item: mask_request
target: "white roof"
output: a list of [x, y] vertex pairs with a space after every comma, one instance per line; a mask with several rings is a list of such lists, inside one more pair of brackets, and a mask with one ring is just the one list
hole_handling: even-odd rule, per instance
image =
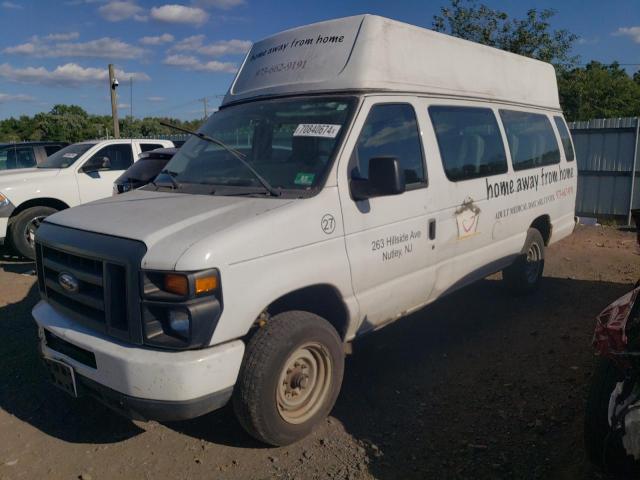
[[223, 101], [223, 105], [256, 97], [307, 93], [359, 91], [366, 90], [412, 92], [423, 94], [462, 96], [556, 109], [560, 108], [554, 67], [550, 64], [404, 23], [373, 15], [360, 15], [317, 23], [282, 32], [258, 42], [253, 45]]

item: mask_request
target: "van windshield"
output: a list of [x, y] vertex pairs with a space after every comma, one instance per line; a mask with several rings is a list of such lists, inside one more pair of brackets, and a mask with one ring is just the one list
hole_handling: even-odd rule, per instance
[[[328, 98], [324, 96], [302, 99], [257, 101], [223, 109], [213, 115], [199, 131], [238, 151], [249, 164], [275, 189], [303, 191], [316, 188], [322, 181], [330, 165], [337, 146], [345, 130], [356, 100], [352, 97]], [[223, 195], [231, 189], [254, 191], [261, 188], [261, 184], [247, 167], [229, 152], [220, 146], [197, 137], [191, 137], [168, 164], [156, 183], [156, 189], [161, 183], [162, 175], [170, 175], [174, 181], [168, 184], [187, 192], [191, 186], [211, 185], [211, 192]]]
[[38, 168], [66, 168], [70, 166], [74, 163], [86, 152], [91, 148], [97, 144], [95, 143], [77, 143], [61, 149], [51, 155], [43, 162], [38, 165]]

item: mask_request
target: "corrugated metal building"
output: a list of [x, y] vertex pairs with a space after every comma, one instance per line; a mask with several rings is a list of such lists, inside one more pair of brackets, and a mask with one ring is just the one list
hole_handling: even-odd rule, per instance
[[612, 119], [597, 119], [581, 122], [574, 122], [569, 124], [575, 146], [578, 166], [578, 181], [576, 207], [576, 213], [580, 216], [603, 217], [617, 217], [624, 218], [630, 222], [630, 208], [640, 208], [640, 185], [637, 178], [640, 165], [639, 138], [640, 118], [614, 118]]

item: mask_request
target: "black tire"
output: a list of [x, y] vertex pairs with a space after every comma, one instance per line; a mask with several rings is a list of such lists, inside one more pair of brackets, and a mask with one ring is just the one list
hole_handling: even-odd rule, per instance
[[529, 228], [523, 249], [513, 264], [503, 270], [503, 281], [512, 292], [519, 295], [529, 294], [537, 290], [540, 284], [542, 277], [544, 268], [545, 244], [541, 234], [536, 228]]
[[607, 472], [625, 478], [629, 475], [639, 473], [638, 464], [624, 450], [620, 433], [611, 431], [608, 421], [608, 412], [610, 397], [617, 383], [625, 379], [622, 371], [607, 359], [599, 359], [590, 384], [585, 410], [584, 431], [584, 439], [586, 455], [590, 462]]
[[34, 245], [29, 239], [35, 231], [40, 222], [46, 217], [58, 211], [54, 208], [43, 206], [37, 206], [28, 208], [21, 212], [11, 219], [9, 229], [9, 239], [11, 247], [19, 254], [30, 259], [35, 259], [35, 254]]
[[[342, 342], [333, 326], [319, 316], [303, 311], [289, 311], [274, 316], [261, 328], [257, 330], [248, 343], [234, 393], [233, 403], [237, 418], [248, 433], [259, 441], [276, 446], [284, 446], [295, 442], [307, 436], [317, 424], [327, 417], [334, 405], [340, 390], [344, 369], [344, 352]], [[325, 376], [325, 381], [308, 382], [309, 376], [303, 375], [306, 379], [304, 388], [296, 387], [301, 398], [310, 399], [307, 415], [289, 421], [285, 417], [294, 413], [284, 412], [280, 399], [288, 403], [290, 396], [285, 400], [283, 391], [290, 387], [294, 380], [300, 384], [298, 366], [292, 374], [287, 368], [298, 353], [312, 347], [318, 349], [319, 355], [326, 362], [326, 368], [317, 368], [312, 371], [329, 373], [312, 375], [315, 380]], [[287, 390], [290, 395], [297, 396], [293, 390]]]

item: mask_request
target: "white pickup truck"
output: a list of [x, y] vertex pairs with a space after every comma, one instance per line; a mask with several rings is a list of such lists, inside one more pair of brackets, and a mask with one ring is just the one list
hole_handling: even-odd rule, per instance
[[110, 196], [112, 193], [113, 183], [139, 156], [143, 152], [163, 147], [174, 147], [173, 142], [166, 140], [147, 139], [143, 140], [128, 139], [87, 141], [68, 146], [53, 154], [35, 168], [14, 169], [0, 172], [0, 244], [7, 243], [18, 253], [26, 257], [34, 258], [34, 235], [37, 228], [44, 218], [55, 212], [84, 203]]

